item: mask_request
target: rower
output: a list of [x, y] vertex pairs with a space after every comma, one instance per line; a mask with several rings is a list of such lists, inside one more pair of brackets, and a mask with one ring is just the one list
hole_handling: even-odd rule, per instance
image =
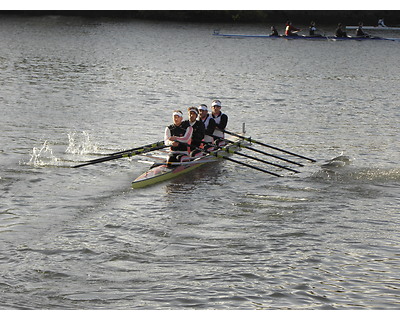
[[199, 112], [199, 115], [198, 119], [204, 124], [205, 130], [204, 142], [207, 143], [213, 143], [215, 139], [211, 136], [214, 132], [216, 125], [215, 121], [212, 117], [208, 112], [208, 108], [206, 104], [201, 104], [198, 108]]
[[274, 37], [279, 37], [279, 34], [275, 26], [271, 26], [271, 34], [270, 32], [269, 36]]
[[339, 38], [345, 38], [347, 37], [347, 33], [344, 31], [345, 27], [344, 26], [344, 30], [342, 25], [343, 24], [339, 23], [337, 28], [335, 32], [335, 36]]
[[202, 152], [198, 149], [202, 143], [205, 133], [205, 127], [203, 122], [196, 119], [198, 118], [199, 112], [197, 108], [195, 107], [189, 107], [188, 110], [188, 114], [189, 120], [183, 121], [188, 123], [193, 129], [190, 145], [191, 145], [190, 149], [191, 153], [190, 154], [192, 157], [197, 155], [198, 154]]
[[363, 23], [361, 22], [359, 22], [358, 28], [356, 30], [356, 36], [359, 37], [364, 37], [369, 38], [370, 36], [366, 33], [363, 31], [362, 26], [363, 28]]
[[377, 23], [378, 27], [387, 27], [384, 22], [384, 19], [382, 18], [378, 20], [378, 25]]
[[301, 29], [296, 28], [293, 26], [291, 21], [287, 21], [285, 31], [285, 36], [298, 36], [297, 32], [301, 30]]
[[182, 111], [178, 110], [173, 110], [173, 124], [166, 127], [164, 135], [164, 143], [166, 146], [170, 146], [171, 153], [167, 161], [168, 162], [174, 162], [181, 161], [183, 156], [188, 154], [188, 150], [187, 143], [189, 143], [192, 136], [193, 130], [188, 121], [183, 121], [183, 115]]
[[310, 36], [321, 37], [321, 34], [316, 34], [316, 33], [317, 30], [316, 25], [314, 21], [311, 21], [309, 29], [309, 34]]
[[212, 103], [212, 113], [211, 115], [215, 122], [216, 126], [216, 127], [212, 135], [215, 136], [219, 137], [223, 139], [224, 137], [224, 131], [227, 125], [228, 121], [228, 116], [220, 111], [222, 106], [220, 100], [213, 100]]

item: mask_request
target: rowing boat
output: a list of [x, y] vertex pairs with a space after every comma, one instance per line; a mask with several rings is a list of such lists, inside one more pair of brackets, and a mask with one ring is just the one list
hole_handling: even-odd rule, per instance
[[224, 34], [217, 32], [219, 31], [214, 31], [213, 36], [223, 37], [230, 38], [258, 38], [275, 39], [298, 40], [328, 40], [339, 41], [356, 40], [360, 41], [369, 40], [377, 40], [396, 41], [400, 41], [400, 38], [394, 38], [372, 37], [360, 37], [354, 36], [346, 37], [324, 36], [308, 36], [304, 35], [286, 36], [285, 35], [279, 36], [275, 36], [259, 34], [252, 35], [242, 34]]
[[156, 184], [164, 181], [169, 180], [194, 170], [207, 163], [214, 163], [224, 157], [230, 156], [234, 150], [235, 151], [240, 150], [240, 145], [249, 144], [243, 141], [236, 139], [233, 143], [229, 144], [229, 152], [226, 151], [226, 149], [222, 149], [209, 154], [209, 153], [203, 155], [186, 162], [168, 163], [160, 163], [151, 168], [145, 172], [135, 179], [132, 183], [132, 188], [141, 188]]
[[[252, 155], [240, 152], [241, 148], [248, 150], [302, 167], [301, 163], [251, 147], [253, 143], [285, 154], [312, 162], [317, 162], [314, 159], [264, 143], [260, 141], [225, 130], [223, 132], [233, 137], [229, 139], [212, 136], [219, 141], [218, 147], [214, 145], [213, 150], [206, 148], [202, 149], [200, 156], [190, 157], [186, 157], [187, 161], [181, 160], [181, 162], [167, 162], [167, 159], [151, 154], [155, 151], [159, 152], [166, 147], [164, 141], [160, 141], [131, 149], [125, 150], [110, 154], [107, 156], [87, 161], [84, 163], [72, 166], [74, 168], [97, 164], [117, 159], [141, 155], [157, 160], [159, 163], [153, 163], [149, 170], [143, 173], [132, 182], [132, 188], [140, 188], [148, 186], [171, 179], [191, 171], [207, 163], [214, 163], [222, 159], [228, 160], [242, 166], [249, 168], [278, 177], [283, 177], [279, 173], [262, 168], [246, 162], [230, 158], [231, 154], [235, 154], [253, 161], [257, 161], [275, 167], [295, 173], [300, 173], [297, 170], [283, 165], [258, 158]], [[245, 124], [243, 124], [242, 132], [245, 133]]]
[[[367, 30], [384, 31], [400, 31], [400, 27], [392, 27], [374, 26], [363, 26], [362, 29]], [[346, 26], [346, 29], [353, 30], [355, 30], [359, 27], [357, 26]]]

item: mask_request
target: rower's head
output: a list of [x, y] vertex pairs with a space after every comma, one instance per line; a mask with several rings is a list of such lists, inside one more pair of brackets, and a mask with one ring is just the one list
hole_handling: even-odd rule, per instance
[[189, 121], [192, 122], [196, 121], [197, 117], [199, 113], [198, 109], [195, 107], [189, 107], [188, 109], [188, 113]]
[[217, 115], [221, 112], [221, 108], [222, 106], [220, 100], [213, 100], [212, 103], [212, 113], [216, 115]]
[[203, 104], [202, 104], [198, 107], [200, 118], [202, 118], [202, 119], [206, 117], [208, 113], [208, 109], [207, 105]]
[[173, 120], [174, 124], [178, 126], [182, 123], [183, 119], [183, 115], [182, 111], [178, 110], [174, 110], [173, 113]]

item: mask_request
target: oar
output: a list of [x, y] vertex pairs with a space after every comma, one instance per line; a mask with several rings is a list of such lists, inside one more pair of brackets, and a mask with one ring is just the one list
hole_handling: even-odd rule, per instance
[[109, 154], [108, 155], [108, 156], [112, 156], [125, 153], [134, 151], [139, 150], [145, 148], [152, 148], [164, 145], [164, 141], [158, 141], [158, 142], [142, 146], [131, 149], [121, 151]]
[[260, 171], [266, 173], [279, 177], [281, 177], [281, 175], [266, 170], [249, 164], [230, 158], [219, 153], [224, 152], [228, 152], [225, 150], [213, 151], [209, 151], [202, 149], [198, 148], [195, 146], [188, 144], [186, 144], [192, 148], [194, 148], [201, 151], [213, 156], [217, 158], [221, 158], [226, 160], [231, 161], [244, 166]]
[[[284, 158], [273, 154], [268, 153], [258, 149], [248, 146], [247, 145], [242, 143], [239, 141], [235, 141], [224, 138], [222, 139], [228, 142], [253, 151], [261, 154], [273, 157], [277, 159], [303, 167], [304, 165], [300, 163]], [[222, 138], [212, 135], [212, 137], [221, 139]]]
[[152, 151], [154, 151], [160, 149], [165, 148], [164, 144], [159, 146], [153, 147], [143, 147], [134, 151], [126, 153], [115, 154], [115, 155], [100, 158], [88, 161], [85, 163], [74, 166], [72, 167], [75, 168], [103, 162], [121, 158], [125, 157], [129, 157], [133, 156], [138, 155]]
[[248, 155], [235, 150], [233, 150], [228, 147], [223, 147], [221, 150], [225, 151], [229, 153], [236, 154], [250, 159], [264, 163], [270, 165], [274, 166], [291, 171], [296, 173], [300, 173], [300, 172], [291, 168], [274, 163]]
[[224, 159], [250, 168], [266, 173], [273, 175], [277, 177], [281, 177], [281, 175], [266, 170], [249, 164], [233, 159], [225, 156], [221, 154], [218, 154], [222, 151], [212, 151], [207, 153], [215, 157]]
[[252, 143], [260, 144], [261, 145], [270, 148], [298, 157], [312, 162], [316, 162], [316, 160], [300, 155], [292, 152], [275, 147], [261, 142], [256, 140], [239, 135], [235, 133], [230, 132], [226, 130], [223, 130], [223, 132], [227, 133], [227, 134], [235, 136]]

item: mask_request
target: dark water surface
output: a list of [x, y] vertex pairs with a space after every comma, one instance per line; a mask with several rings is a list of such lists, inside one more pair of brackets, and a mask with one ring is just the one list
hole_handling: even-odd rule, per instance
[[[1, 309], [398, 309], [400, 297], [400, 214], [399, 118], [400, 43], [378, 41], [352, 42], [245, 39], [222, 39], [210, 36], [216, 27], [231, 33], [265, 33], [260, 26], [229, 26], [105, 20], [54, 17], [0, 19], [0, 76], [1, 134], [0, 157], [0, 278]], [[265, 142], [319, 160], [316, 164], [308, 163], [298, 175], [282, 172], [282, 179], [225, 161], [215, 166], [205, 166], [189, 175], [145, 189], [130, 189], [131, 181], [150, 166], [131, 158], [75, 169], [71, 166], [104, 154], [161, 140], [172, 110], [202, 103], [210, 105], [213, 98], [219, 98], [229, 118], [229, 129], [238, 132], [245, 121], [248, 135]], [[322, 163], [340, 155], [351, 161], [338, 161], [322, 169]], [[395, 32], [383, 36], [399, 37]]]

